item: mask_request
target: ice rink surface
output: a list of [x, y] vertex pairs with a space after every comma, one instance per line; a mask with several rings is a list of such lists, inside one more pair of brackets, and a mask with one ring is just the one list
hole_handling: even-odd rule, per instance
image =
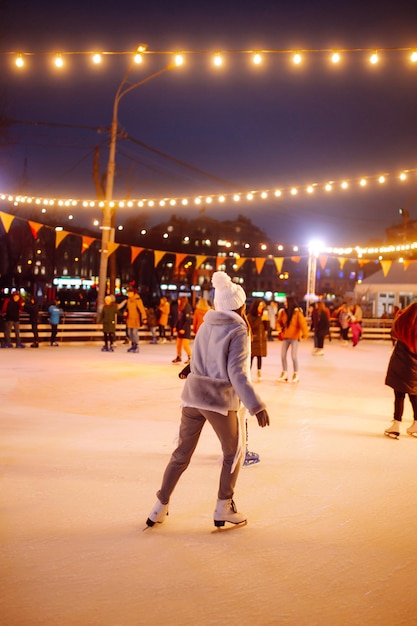
[[220, 451], [215, 434], [206, 425], [191, 464], [174, 492], [167, 521], [143, 532], [162, 474], [175, 443], [180, 415], [180, 367], [170, 362], [175, 356], [175, 346], [141, 344], [140, 354], [127, 353], [121, 343], [114, 353], [101, 353], [101, 344], [62, 344], [57, 348], [0, 350], [1, 508], [0, 623], [4, 626], [135, 626], [154, 624], [169, 626], [266, 626], [409, 626], [417, 623], [417, 549], [414, 541], [417, 518], [417, 491], [412, 477], [417, 465], [417, 440], [404, 434], [413, 417], [407, 399], [403, 431], [398, 441], [383, 437], [393, 413], [393, 391], [383, 384], [391, 349], [390, 342], [362, 342], [355, 348], [342, 346], [336, 341], [326, 345], [324, 357], [312, 357], [312, 340], [300, 344], [300, 383], [279, 384], [281, 343], [271, 341], [263, 367], [263, 380], [255, 385], [268, 407], [272, 426], [261, 430], [254, 417], [249, 420], [249, 448], [260, 454], [261, 463], [241, 469], [235, 496], [237, 507], [248, 515], [247, 527], [215, 532], [212, 519], [217, 493]]

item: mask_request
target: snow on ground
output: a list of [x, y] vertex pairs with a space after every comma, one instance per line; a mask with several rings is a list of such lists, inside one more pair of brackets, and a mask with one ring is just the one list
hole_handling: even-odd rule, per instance
[[[268, 406], [272, 426], [261, 430], [251, 417], [249, 448], [261, 454], [261, 463], [241, 470], [235, 497], [238, 507], [248, 515], [247, 527], [215, 532], [212, 520], [219, 473], [219, 445], [210, 428], [206, 426], [191, 464], [174, 493], [167, 522], [142, 532], [177, 434], [181, 388], [173, 345], [141, 345], [141, 354], [129, 354], [123, 344], [113, 353], [102, 353], [98, 344], [63, 344], [58, 348], [0, 350], [2, 551], [0, 582], [0, 619], [3, 626], [136, 626], [155, 623], [168, 626], [251, 625], [331, 626], [417, 625], [415, 524], [417, 520], [416, 492], [411, 476], [416, 467], [417, 441], [403, 433], [398, 442], [382, 436], [384, 428], [390, 423], [393, 407], [393, 391], [383, 384], [391, 347], [388, 342], [362, 342], [355, 349], [331, 342], [324, 357], [313, 357], [311, 340], [300, 345], [300, 383], [278, 384], [280, 342], [269, 342], [269, 356], [264, 360], [263, 381], [255, 384]], [[411, 408], [407, 400], [404, 429], [411, 421]]]

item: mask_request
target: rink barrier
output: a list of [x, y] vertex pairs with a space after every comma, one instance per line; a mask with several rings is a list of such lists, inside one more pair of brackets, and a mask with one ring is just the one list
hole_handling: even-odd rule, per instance
[[[62, 317], [62, 321], [58, 326], [57, 342], [91, 342], [103, 340], [102, 324], [96, 322], [96, 314], [92, 312], [68, 312]], [[391, 328], [392, 320], [382, 320], [378, 318], [365, 318], [362, 322], [362, 340], [374, 340], [391, 341]], [[50, 342], [51, 326], [47, 321], [48, 314], [42, 312], [39, 319], [38, 330], [40, 342]], [[22, 314], [20, 327], [21, 339], [23, 343], [31, 343], [33, 339], [32, 329], [26, 314]], [[118, 323], [116, 329], [116, 339], [121, 341], [126, 335], [126, 327], [124, 323]], [[153, 339], [151, 333], [147, 327], [141, 327], [139, 331], [139, 338], [144, 341]], [[335, 320], [331, 320], [331, 338], [337, 340], [340, 336], [340, 330]], [[167, 327], [167, 336], [170, 336], [171, 328]], [[272, 337], [277, 338], [277, 332], [273, 330]], [[12, 331], [12, 342], [15, 335]]]

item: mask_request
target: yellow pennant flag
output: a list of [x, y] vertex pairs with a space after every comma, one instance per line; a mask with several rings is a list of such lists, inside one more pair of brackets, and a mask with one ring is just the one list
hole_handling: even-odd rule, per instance
[[62, 230], [63, 231], [55, 231], [55, 247], [58, 248], [59, 246], [66, 237], [71, 234], [70, 232]]
[[5, 213], [0, 211], [0, 218], [3, 224], [6, 233], [8, 233], [12, 223], [15, 218], [15, 216]]
[[340, 267], [342, 270], [345, 264], [348, 259], [346, 258], [341, 257], [337, 257], [340, 265]]
[[320, 255], [319, 258], [320, 265], [323, 271], [324, 269], [325, 271], [326, 263], [327, 265], [328, 256], [324, 255]]
[[160, 251], [154, 250], [154, 267], [158, 267], [157, 266], [166, 253], [165, 251]]
[[392, 265], [392, 261], [388, 260], [381, 260], [380, 262], [384, 276], [385, 277], [386, 277]]
[[242, 266], [248, 259], [244, 257], [240, 257], [235, 260], [235, 263], [237, 266], [238, 271]]
[[205, 262], [208, 257], [203, 255], [196, 255], [196, 264], [195, 266], [197, 270], [204, 262]]
[[113, 242], [108, 242], [107, 245], [107, 258], [113, 254], [121, 244]]
[[274, 257], [274, 262], [276, 266], [277, 273], [280, 274], [282, 270], [283, 260], [284, 262], [284, 257]]

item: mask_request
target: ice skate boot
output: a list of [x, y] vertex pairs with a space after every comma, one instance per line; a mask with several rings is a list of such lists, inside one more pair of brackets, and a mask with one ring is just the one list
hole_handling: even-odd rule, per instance
[[158, 523], [163, 523], [165, 520], [165, 518], [168, 514], [168, 504], [162, 504], [158, 499], [152, 510], [152, 511], [146, 521], [146, 526], [151, 527]]
[[226, 521], [233, 524], [244, 524], [247, 520], [245, 515], [237, 512], [236, 506], [232, 498], [225, 500], [218, 500], [214, 514], [214, 525], [217, 527], [223, 527]]
[[261, 370], [258, 370], [257, 373], [257, 379], [259, 383], [262, 379], [262, 374]]
[[248, 450], [246, 450], [245, 458], [242, 465], [247, 466], [255, 464], [260, 462], [260, 457], [258, 453], [252, 452]]
[[409, 434], [409, 435], [417, 438], [417, 422], [415, 419], [413, 423], [408, 429], [407, 427], [407, 434]]
[[393, 420], [391, 426], [384, 431], [384, 435], [385, 435], [391, 438], [398, 439], [400, 434], [400, 426], [401, 422], [397, 420]]
[[300, 379], [299, 378], [298, 372], [294, 372], [292, 379], [292, 383], [296, 383], [299, 382]]
[[277, 380], [279, 381], [277, 382], [288, 382], [288, 375], [286, 371], [283, 371], [280, 376]]
[[110, 349], [106, 346], [103, 346], [101, 349], [102, 352], [108, 352], [109, 350]]

